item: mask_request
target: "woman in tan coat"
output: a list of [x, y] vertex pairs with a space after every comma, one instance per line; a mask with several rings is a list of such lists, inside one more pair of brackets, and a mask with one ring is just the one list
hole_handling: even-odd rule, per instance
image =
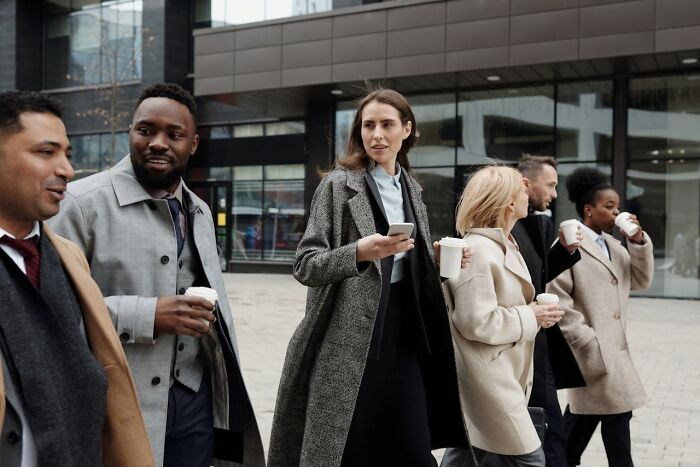
[[540, 326], [550, 327], [560, 319], [561, 312], [556, 305], [537, 305], [534, 301], [534, 290], [528, 270], [510, 231], [517, 220], [527, 215], [528, 197], [519, 172], [506, 166], [491, 166], [474, 173], [465, 187], [457, 214], [457, 229], [473, 252], [472, 262], [456, 277], [443, 284], [450, 315], [464, 420], [480, 464], [489, 452], [500, 458], [505, 464], [513, 466], [545, 466], [545, 460], [540, 441], [527, 410], [527, 402], [532, 384], [532, 368], [534, 340]]
[[[626, 337], [626, 324], [627, 302], [630, 290], [643, 289], [650, 285], [653, 273], [652, 241], [640, 227], [634, 236], [625, 236], [627, 247], [609, 234], [615, 226], [615, 218], [619, 213], [620, 197], [603, 174], [593, 168], [579, 168], [566, 179], [569, 196], [583, 222], [584, 239], [581, 245], [581, 261], [549, 283], [547, 291], [559, 296], [561, 309], [566, 313], [559, 325], [572, 350], [587, 384], [584, 388], [569, 389], [567, 393], [569, 405], [563, 415], [567, 440], [567, 460], [569, 465], [578, 465], [582, 454], [598, 424], [602, 424], [601, 432], [610, 466], [632, 466], [629, 424], [633, 410], [643, 406], [646, 396], [632, 361]], [[632, 216], [632, 222], [639, 225], [636, 217]]]

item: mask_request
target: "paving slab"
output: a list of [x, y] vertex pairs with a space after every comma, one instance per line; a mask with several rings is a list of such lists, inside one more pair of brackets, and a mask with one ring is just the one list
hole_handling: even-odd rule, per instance
[[[648, 404], [635, 412], [631, 423], [632, 451], [636, 467], [661, 467], [700, 466], [700, 301], [640, 298], [632, 298], [629, 303], [628, 336], [631, 352], [648, 396]], [[288, 342], [304, 313], [306, 289], [290, 275], [270, 274], [224, 274], [225, 283], [234, 314], [243, 371], [257, 417], [266, 451], [268, 446], [273, 413], [281, 371]], [[582, 467], [600, 467], [608, 464], [598, 429], [582, 459]], [[560, 403], [565, 407], [566, 391], [559, 391]], [[442, 451], [434, 451], [435, 456], [441, 459]]]

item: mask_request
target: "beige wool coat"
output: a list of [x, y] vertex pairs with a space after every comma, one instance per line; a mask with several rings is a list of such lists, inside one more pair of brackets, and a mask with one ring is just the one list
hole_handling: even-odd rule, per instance
[[527, 410], [527, 403], [532, 386], [534, 341], [538, 328], [534, 312], [528, 305], [534, 298], [534, 288], [523, 259], [516, 247], [507, 245], [503, 230], [499, 228], [470, 229], [464, 239], [474, 252], [472, 260], [458, 277], [443, 283], [443, 289], [450, 314], [463, 414], [472, 445], [486, 451], [509, 455], [521, 455], [535, 451], [541, 444]]
[[641, 407], [646, 402], [646, 395], [632, 360], [626, 336], [627, 304], [630, 290], [643, 289], [650, 285], [653, 274], [653, 245], [648, 235], [644, 233], [644, 245], [638, 245], [628, 242], [626, 248], [616, 239], [610, 235], [602, 233], [612, 259], [607, 258], [604, 251], [586, 234], [580, 248], [581, 260], [547, 285], [547, 292], [559, 295], [561, 309], [566, 312], [559, 325], [574, 354], [587, 384], [585, 387], [569, 389], [567, 394], [571, 412], [577, 414], [614, 414], [627, 412]]

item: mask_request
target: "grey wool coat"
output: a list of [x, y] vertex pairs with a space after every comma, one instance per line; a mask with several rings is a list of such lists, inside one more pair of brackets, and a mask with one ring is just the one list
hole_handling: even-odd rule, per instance
[[[157, 297], [176, 295], [177, 259], [177, 244], [170, 212], [166, 200], [153, 200], [136, 178], [128, 155], [110, 170], [70, 183], [58, 215], [51, 219], [50, 224], [57, 232], [77, 243], [89, 261], [92, 276], [103, 292], [110, 316], [122, 343], [136, 386], [156, 464], [162, 466], [168, 406], [170, 372], [174, 347], [174, 335], [152, 337]], [[233, 319], [218, 260], [212, 216], [208, 206], [183, 184], [183, 195], [188, 199], [193, 239], [207, 284], [218, 291], [220, 313], [231, 341], [236, 358], [239, 362]], [[203, 339], [203, 347], [212, 349], [209, 364], [212, 376], [215, 428], [220, 429], [224, 439], [229, 439], [230, 396], [228, 390], [229, 377], [224, 361], [223, 348], [215, 332]], [[264, 466], [264, 453], [255, 417], [251, 418], [243, 437], [243, 466]], [[215, 459], [215, 465], [231, 467], [240, 463]]]
[[645, 244], [639, 245], [628, 242], [627, 249], [613, 236], [603, 233], [611, 257], [610, 261], [601, 248], [586, 234], [580, 248], [582, 260], [548, 284], [547, 291], [560, 297], [560, 307], [565, 313], [559, 325], [576, 358], [586, 383], [586, 387], [567, 389], [567, 395], [571, 412], [577, 414], [616, 414], [630, 411], [643, 406], [647, 398], [633, 363], [626, 335], [627, 304], [630, 290], [644, 289], [650, 285], [653, 275], [653, 245], [648, 235], [644, 233]]
[[[364, 170], [336, 169], [323, 178], [314, 195], [307, 229], [298, 247], [294, 269], [295, 278], [308, 287], [306, 314], [290, 340], [282, 374], [273, 423], [268, 460], [269, 467], [306, 466], [334, 467], [340, 465], [369, 351], [382, 288], [382, 274], [379, 260], [371, 262], [368, 267], [358, 270], [356, 254], [357, 240], [377, 232]], [[430, 238], [426, 208], [421, 198], [421, 186], [410, 176], [405, 176], [407, 191], [415, 215], [418, 233], [415, 240], [424, 254], [420, 259], [426, 272], [421, 296], [429, 298], [421, 301], [422, 314], [435, 322], [433, 336], [440, 335], [431, 345], [433, 351], [427, 359], [447, 363], [452, 371], [439, 370], [439, 376], [424, 379], [428, 385], [434, 379], [442, 394], [425, 387], [431, 430], [433, 448], [444, 447], [454, 441], [441, 441], [438, 432], [443, 428], [458, 438], [458, 443], [468, 446], [463, 423], [456, 412], [460, 411], [453, 351], [449, 330], [449, 324]], [[450, 411], [435, 409], [431, 414], [432, 400], [455, 398]], [[423, 370], [429, 372], [438, 367], [438, 363]], [[457, 421], [455, 427], [448, 419]]]

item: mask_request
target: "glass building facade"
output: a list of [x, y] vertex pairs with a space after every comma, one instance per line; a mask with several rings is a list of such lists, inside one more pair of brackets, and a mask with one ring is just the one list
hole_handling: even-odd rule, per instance
[[[416, 116], [420, 136], [418, 144], [408, 155], [416, 176], [424, 188], [423, 196], [428, 208], [433, 240], [454, 233], [456, 203], [469, 175], [476, 169], [489, 162], [514, 163], [525, 153], [554, 155], [559, 162], [559, 196], [551, 208], [554, 221], [577, 217], [572, 203], [568, 200], [565, 185], [566, 177], [580, 166], [595, 166], [613, 179], [613, 142], [614, 84], [610, 79], [542, 85], [407, 96]], [[629, 79], [626, 131], [628, 154], [622, 167], [626, 167], [622, 208], [637, 215], [654, 242], [656, 268], [653, 285], [643, 295], [700, 299], [700, 243], [698, 232], [700, 225], [700, 78], [696, 74]], [[355, 106], [353, 102], [339, 102], [336, 111], [335, 152], [342, 155]]]

